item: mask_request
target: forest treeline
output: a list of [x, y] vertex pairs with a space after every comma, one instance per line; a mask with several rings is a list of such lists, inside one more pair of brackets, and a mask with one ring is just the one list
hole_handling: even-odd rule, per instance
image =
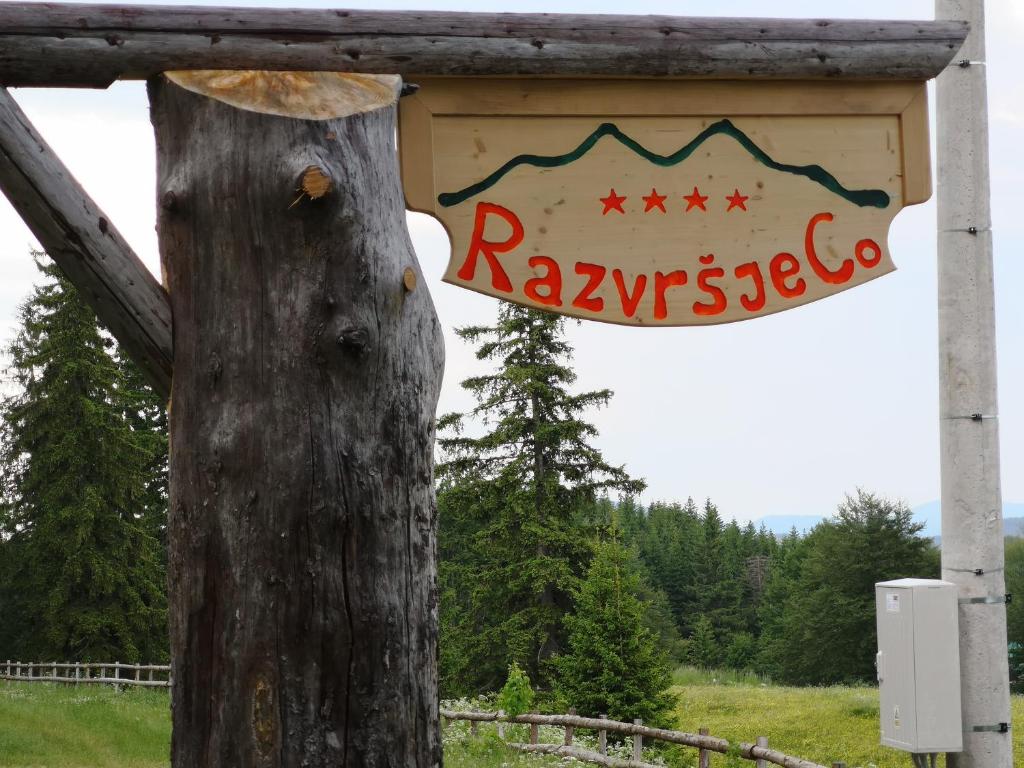
[[[876, 648], [874, 586], [877, 581], [905, 577], [938, 578], [940, 554], [929, 538], [922, 537], [908, 507], [859, 490], [842, 502], [833, 516], [807, 534], [778, 537], [766, 529], [724, 520], [713, 501], [640, 505], [630, 497], [618, 502], [602, 498], [576, 520], [576, 541], [598, 543], [616, 529], [636, 596], [643, 606], [642, 621], [670, 663], [756, 671], [780, 683], [811, 684], [873, 681]], [[543, 653], [524, 659], [515, 645], [503, 644], [499, 638], [511, 638], [506, 629], [488, 633], [489, 622], [503, 628], [502, 617], [476, 612], [470, 621], [458, 599], [462, 557], [451, 555], [460, 565], [442, 562], [442, 647], [442, 681], [448, 694], [463, 695], [495, 688], [509, 662], [525, 665], [534, 679], [544, 680], [557, 672], [557, 666], [545, 667]], [[476, 590], [488, 576], [473, 572]], [[573, 616], [576, 605], [567, 605], [566, 613]], [[586, 568], [585, 556], [577, 567]]]
[[[875, 650], [874, 583], [892, 578], [938, 576], [940, 555], [905, 506], [859, 489], [840, 503], [834, 515], [807, 535], [783, 537], [723, 518], [713, 501], [640, 505], [634, 500], [645, 485], [594, 447], [595, 428], [585, 419], [592, 409], [609, 405], [611, 391], [577, 392], [562, 317], [503, 303], [495, 325], [459, 329], [459, 335], [474, 346], [487, 371], [461, 383], [477, 404], [465, 413], [447, 414], [439, 420], [438, 498], [440, 530], [441, 683], [443, 695], [467, 695], [500, 688], [511, 664], [580, 709], [600, 706], [582, 690], [565, 691], [567, 677], [601, 679], [590, 688], [634, 685], [633, 702], [654, 696], [672, 663], [757, 670], [783, 682], [803, 684], [872, 680]], [[609, 712], [613, 697], [608, 693], [603, 707], [589, 713]]]
[[[495, 325], [460, 329], [487, 370], [462, 382], [477, 404], [472, 410], [438, 419], [438, 464], [440, 670], [443, 696], [500, 690], [512, 668], [522, 669], [533, 684], [585, 712], [655, 721], [671, 704], [662, 696], [673, 664], [756, 670], [778, 681], [804, 685], [874, 679], [874, 582], [903, 576], [936, 577], [940, 555], [902, 504], [856, 489], [810, 534], [781, 536], [733, 521], [712, 500], [639, 504], [644, 483], [598, 451], [587, 414], [612, 402], [610, 390], [577, 392], [562, 318], [502, 303]], [[40, 254], [41, 281], [22, 306], [15, 335], [6, 350], [5, 391], [0, 416], [0, 657], [33, 660], [158, 661], [167, 657], [166, 591], [167, 427], [163, 405], [57, 269]], [[1024, 592], [1024, 539], [1009, 539], [1006, 570], [1008, 592]], [[1010, 640], [1024, 646], [1024, 600], [1008, 606]]]

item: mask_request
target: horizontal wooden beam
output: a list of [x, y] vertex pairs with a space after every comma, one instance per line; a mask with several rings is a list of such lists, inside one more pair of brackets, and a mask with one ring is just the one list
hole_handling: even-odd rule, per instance
[[37, 132], [7, 90], [0, 87], [0, 187], [46, 251], [70, 279], [124, 349], [141, 368], [154, 388], [164, 396], [169, 396], [172, 366], [172, 335], [171, 312], [166, 292], [110, 222]]
[[475, 13], [106, 5], [0, 2], [0, 83], [5, 85], [105, 87], [117, 79], [144, 79], [163, 71], [185, 69], [320, 70], [415, 75], [520, 75], [824, 79], [927, 79], [936, 76], [956, 54], [968, 31], [966, 23], [949, 21], [798, 20], [606, 15]]

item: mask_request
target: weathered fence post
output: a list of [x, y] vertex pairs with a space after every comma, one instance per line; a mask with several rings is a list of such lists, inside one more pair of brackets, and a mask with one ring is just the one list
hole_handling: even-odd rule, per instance
[[[710, 768], [710, 751], [700, 747], [698, 754], [698, 768]], [[699, 735], [703, 736], [707, 736], [710, 732], [707, 727], [700, 727], [698, 731]]]
[[[641, 734], [634, 734], [633, 739], [633, 760], [638, 761], [642, 760], [642, 748], [643, 738]], [[643, 723], [642, 719], [637, 718], [633, 721], [635, 725], [641, 726]]]
[[537, 744], [539, 741], [539, 725], [536, 723], [530, 723], [530, 744]]
[[[758, 736], [756, 740], [756, 746], [767, 748], [769, 745], [768, 737], [764, 736]], [[756, 768], [768, 768], [768, 762], [760, 758], [756, 760]]]
[[[568, 724], [565, 728], [564, 745], [567, 746], [572, 746], [574, 735], [574, 727]], [[575, 708], [569, 708], [568, 713], [570, 715], [575, 716], [577, 713]]]
[[57, 676], [57, 664], [56, 662], [52, 662], [51, 673], [51, 679], [55, 679]]
[[[607, 731], [601, 728], [598, 732], [598, 741], [599, 753], [602, 755], [607, 755]], [[600, 714], [599, 718], [603, 720], [608, 718], [606, 714]]]
[[499, 719], [495, 722], [499, 739], [504, 740], [505, 734], [504, 723], [500, 719], [504, 717], [505, 715], [504, 711], [499, 709], [497, 715]]
[[[431, 768], [441, 762], [437, 704], [435, 520], [432, 471], [433, 425], [443, 363], [440, 327], [408, 237], [394, 145], [395, 109], [391, 106], [346, 118], [310, 119], [272, 115], [194, 93], [159, 75], [148, 83], [158, 156], [158, 233], [174, 321], [174, 370], [170, 419], [169, 579], [173, 717], [172, 766], [194, 768], [231, 764], [277, 768], [386, 765]], [[289, 94], [291, 74], [239, 73], [234, 81], [254, 86], [277, 76], [277, 94]]]
[[470, 733], [472, 737], [476, 737], [478, 734], [478, 721], [474, 720], [470, 720]]

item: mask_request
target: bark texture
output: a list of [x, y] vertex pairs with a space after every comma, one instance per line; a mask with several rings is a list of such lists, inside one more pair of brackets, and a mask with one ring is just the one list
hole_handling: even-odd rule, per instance
[[399, 74], [406, 76], [443, 75], [675, 76], [733, 78], [790, 78], [929, 79], [948, 63], [968, 33], [965, 23], [953, 21], [697, 18], [672, 16], [541, 14], [93, 5], [88, 4], [0, 2], [0, 85], [73, 85], [104, 87], [117, 78], [145, 78], [166, 70], [203, 69], [315, 70]]
[[[439, 766], [441, 757], [437, 717], [435, 519], [432, 483], [433, 421], [443, 365], [442, 334], [427, 290], [407, 290], [403, 272], [420, 272], [407, 234], [394, 147], [394, 107], [337, 120], [308, 121], [244, 111], [183, 89], [160, 77], [148, 83], [157, 142], [160, 248], [171, 295], [176, 335], [171, 417], [170, 616], [174, 684], [172, 764], [176, 768], [218, 766], [356, 766], [400, 768]], [[314, 165], [332, 180], [328, 192], [315, 200], [301, 190], [302, 176]]]

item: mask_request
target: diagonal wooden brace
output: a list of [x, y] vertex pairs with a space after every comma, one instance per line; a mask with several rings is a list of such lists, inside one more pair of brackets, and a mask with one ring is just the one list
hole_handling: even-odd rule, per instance
[[142, 369], [151, 385], [164, 396], [169, 396], [172, 368], [172, 327], [170, 303], [164, 289], [31, 124], [8, 91], [0, 87], [0, 188], [53, 260], [58, 264], [125, 350]]

